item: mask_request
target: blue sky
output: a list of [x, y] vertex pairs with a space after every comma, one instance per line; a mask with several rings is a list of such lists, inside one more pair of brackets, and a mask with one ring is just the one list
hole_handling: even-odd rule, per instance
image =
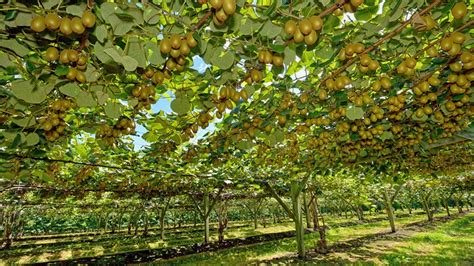
[[[136, 132], [138, 133], [134, 136], [132, 136], [133, 141], [135, 146], [135, 150], [138, 150], [145, 146], [149, 145], [149, 143], [145, 141], [141, 136], [148, 131], [141, 125], [137, 125]], [[168, 114], [172, 113], [170, 105], [170, 100], [163, 96], [161, 96], [156, 104], [152, 105], [152, 109], [153, 113], [158, 113], [156, 112], [162, 111]], [[191, 68], [197, 71], [202, 74], [203, 74], [210, 65], [206, 64], [200, 56], [193, 56], [193, 64]], [[195, 137], [190, 141], [194, 142], [203, 137], [206, 133], [215, 131], [215, 123], [211, 123], [205, 130], [200, 128]], [[169, 90], [168, 93], [171, 97], [174, 97], [173, 93]]]

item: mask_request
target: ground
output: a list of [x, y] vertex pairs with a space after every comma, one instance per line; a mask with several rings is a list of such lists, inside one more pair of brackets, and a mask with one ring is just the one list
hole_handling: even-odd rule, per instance
[[[424, 214], [418, 213], [411, 216], [401, 214], [396, 221], [398, 229], [396, 233], [390, 233], [388, 223], [381, 215], [368, 217], [369, 222], [361, 223], [354, 219], [348, 220], [337, 217], [328, 217], [329, 224], [328, 239], [332, 251], [324, 256], [314, 253], [314, 248], [317, 234], [313, 233], [305, 235], [308, 254], [307, 260], [299, 260], [295, 255], [296, 244], [293, 237], [191, 255], [183, 256], [168, 260], [154, 259], [156, 263], [167, 265], [220, 265], [276, 264], [308, 264], [332, 262], [339, 263], [357, 263], [361, 262], [373, 264], [425, 263], [474, 265], [474, 213], [467, 213], [454, 217], [446, 218], [444, 213], [437, 213], [434, 223], [428, 223]], [[202, 241], [202, 231], [190, 229], [177, 229], [167, 232], [168, 239], [164, 241], [159, 240], [157, 232], [151, 231], [152, 235], [146, 238], [130, 237], [125, 234], [94, 236], [71, 236], [57, 239], [41, 240], [32, 240], [16, 243], [9, 251], [0, 251], [0, 265], [65, 260], [98, 257], [105, 262], [117, 262], [113, 256], [103, 256], [110, 254], [136, 254], [132, 256], [127, 256], [126, 260], [139, 261], [151, 261], [153, 257], [142, 257], [140, 252], [187, 245]], [[226, 239], [235, 239], [258, 235], [293, 231], [291, 221], [264, 228], [253, 229], [250, 221], [247, 225], [235, 223], [226, 233]], [[217, 237], [215, 231], [212, 231], [213, 239]]]

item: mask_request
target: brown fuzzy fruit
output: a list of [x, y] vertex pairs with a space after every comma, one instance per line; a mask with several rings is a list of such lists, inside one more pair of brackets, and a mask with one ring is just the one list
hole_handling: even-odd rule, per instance
[[45, 59], [50, 62], [57, 60], [59, 57], [59, 52], [57, 48], [53, 47], [49, 47], [46, 51], [45, 55]]
[[61, 23], [61, 19], [60, 18], [57, 14], [53, 13], [50, 13], [45, 16], [45, 26], [50, 30], [55, 30], [59, 28]]
[[85, 10], [83, 14], [81, 19], [84, 26], [88, 28], [92, 28], [95, 24], [96, 20], [96, 16], [89, 10]]
[[71, 21], [69, 18], [64, 18], [61, 20], [60, 29], [61, 33], [67, 36], [68, 35], [72, 34]]
[[77, 17], [73, 17], [71, 21], [71, 28], [74, 33], [79, 34], [79, 35], [84, 33], [85, 29], [83, 24], [81, 18]]
[[33, 18], [31, 22], [31, 29], [34, 31], [39, 33], [40, 32], [44, 31], [46, 28], [45, 22], [45, 18], [42, 16], [37, 16]]

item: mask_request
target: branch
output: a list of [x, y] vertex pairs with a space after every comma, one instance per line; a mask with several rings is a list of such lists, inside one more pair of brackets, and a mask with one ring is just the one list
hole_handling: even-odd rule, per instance
[[193, 32], [201, 28], [204, 24], [209, 18], [212, 14], [212, 10], [209, 10], [198, 22], [192, 29]]
[[209, 216], [211, 212], [218, 200], [220, 195], [223, 190], [224, 187], [221, 187], [216, 195], [213, 200], [211, 204], [208, 209], [205, 217], [208, 217]]
[[267, 183], [265, 183], [265, 185], [272, 195], [278, 202], [283, 208], [287, 213], [290, 218], [293, 219], [294, 219], [294, 215], [290, 208], [288, 206], [281, 198], [276, 192], [273, 187], [269, 186], [271, 185]]

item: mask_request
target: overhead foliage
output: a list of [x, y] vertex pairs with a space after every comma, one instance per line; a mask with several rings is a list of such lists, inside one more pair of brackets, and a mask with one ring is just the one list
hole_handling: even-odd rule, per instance
[[[407, 158], [428, 158], [445, 144], [463, 145], [474, 138], [472, 82], [474, 78], [473, 21], [472, 8], [462, 1], [385, 0], [253, 1], [235, 0], [187, 1], [69, 1], [50, 0], [46, 1], [10, 1], [0, 9], [0, 102], [1, 110], [0, 147], [3, 157], [1, 168], [7, 182], [18, 180], [40, 184], [73, 186], [72, 173], [86, 166], [135, 172], [136, 177], [130, 180], [118, 173], [94, 171], [75, 179], [76, 184], [83, 182], [110, 188], [133, 186], [140, 190], [152, 185], [164, 188], [177, 182], [188, 188], [199, 180], [211, 181], [236, 178], [246, 171], [256, 173], [255, 179], [280, 176], [285, 180], [299, 178], [298, 173], [324, 170], [328, 166], [368, 163], [379, 168], [385, 158], [398, 165]], [[130, 136], [137, 135], [138, 125], [146, 130], [142, 137], [149, 145], [135, 152]], [[27, 171], [32, 167], [45, 170], [52, 167], [52, 161], [63, 169], [55, 171]], [[196, 134], [211, 125], [216, 129], [197, 139]], [[165, 111], [160, 102], [170, 102], [171, 113]]]

